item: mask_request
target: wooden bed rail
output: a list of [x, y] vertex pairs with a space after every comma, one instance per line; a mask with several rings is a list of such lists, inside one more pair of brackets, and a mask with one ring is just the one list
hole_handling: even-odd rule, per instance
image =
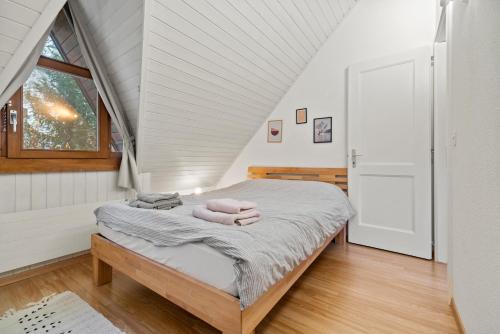
[[335, 239], [336, 246], [345, 247], [346, 241], [346, 230], [343, 226], [333, 235], [328, 238], [317, 250], [274, 285], [252, 305], [241, 311], [238, 299], [223, 291], [215, 288], [207, 284], [125, 248], [109, 240], [98, 234], [93, 234], [91, 238], [93, 261], [93, 277], [95, 285], [99, 286], [111, 282], [113, 269], [120, 271], [131, 278], [220, 330], [225, 334], [255, 334], [255, 328], [328, 245]]
[[347, 168], [323, 168], [301, 167], [270, 167], [252, 166], [248, 168], [248, 178], [253, 179], [273, 179], [292, 180], [315, 181], [325, 182], [336, 185], [344, 191], [347, 192], [348, 189]]

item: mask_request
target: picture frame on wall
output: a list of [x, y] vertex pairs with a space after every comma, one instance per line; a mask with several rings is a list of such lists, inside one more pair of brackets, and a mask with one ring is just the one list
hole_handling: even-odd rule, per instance
[[332, 117], [324, 117], [322, 118], [315, 118], [313, 122], [313, 139], [314, 143], [331, 143], [333, 135], [332, 126]]
[[268, 143], [281, 143], [282, 141], [282, 120], [269, 120], [268, 123], [268, 130], [267, 139]]
[[307, 108], [299, 108], [301, 109], [296, 109], [296, 124], [303, 124], [307, 123]]

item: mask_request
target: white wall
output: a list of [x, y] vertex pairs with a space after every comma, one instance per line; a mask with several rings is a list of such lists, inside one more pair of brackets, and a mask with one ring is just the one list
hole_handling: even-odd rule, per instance
[[496, 0], [467, 1], [452, 1], [452, 15], [446, 19], [451, 23], [448, 39], [450, 82], [451, 129], [456, 133], [456, 146], [451, 152], [451, 192], [450, 266], [453, 289], [452, 293], [467, 332], [471, 334], [482, 334], [499, 333], [500, 327], [500, 143], [500, 2]]
[[[365, 60], [403, 51], [423, 45], [432, 45], [434, 38], [436, 19], [436, 2], [432, 0], [361, 0], [323, 46], [278, 105], [268, 119], [283, 119], [283, 144], [268, 144], [266, 136], [267, 132], [267, 121], [260, 128], [219, 182], [219, 186], [225, 186], [245, 179], [247, 166], [254, 165], [310, 166], [317, 167], [346, 167], [346, 68], [351, 64]], [[312, 125], [313, 118], [333, 116], [333, 144], [313, 144]], [[295, 108], [308, 107], [308, 124], [295, 125]]]
[[117, 187], [117, 172], [111, 171], [107, 172], [81, 172], [47, 173], [5, 174], [0, 174], [0, 215], [5, 214], [33, 210], [41, 210], [45, 209], [80, 205], [118, 199], [124, 197], [125, 191]]
[[0, 273], [88, 249], [90, 245], [90, 234], [96, 231], [95, 220], [93, 210], [105, 201], [124, 199], [126, 195], [125, 191], [117, 187], [117, 172], [71, 172], [67, 173], [0, 174]]

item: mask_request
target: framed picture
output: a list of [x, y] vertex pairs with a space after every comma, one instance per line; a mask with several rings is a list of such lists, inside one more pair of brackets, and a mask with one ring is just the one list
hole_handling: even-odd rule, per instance
[[332, 142], [332, 117], [325, 117], [323, 118], [315, 118], [313, 123], [314, 123], [313, 129], [314, 133], [313, 132], [314, 143], [328, 143]]
[[281, 143], [282, 141], [282, 120], [272, 120], [268, 121], [268, 132], [267, 139], [268, 143]]
[[303, 124], [307, 123], [307, 108], [302, 108], [300, 109], [296, 109], [296, 124]]

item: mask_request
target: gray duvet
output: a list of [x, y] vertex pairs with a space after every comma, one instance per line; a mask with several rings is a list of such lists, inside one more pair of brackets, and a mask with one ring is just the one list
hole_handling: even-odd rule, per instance
[[[177, 246], [185, 243], [202, 242], [235, 259], [234, 269], [236, 274], [238, 290], [242, 309], [250, 305], [270, 287], [310, 255], [355, 214], [344, 193], [337, 187], [329, 184], [317, 182], [272, 180], [253, 180], [243, 182], [224, 189], [208, 192], [204, 194], [182, 197], [184, 205], [168, 211], [139, 209], [130, 207], [125, 204], [110, 204], [102, 206], [95, 211], [97, 221], [114, 230], [147, 240], [158, 246]], [[213, 198], [231, 198], [256, 202], [263, 216], [262, 221], [246, 226], [230, 226], [207, 222], [193, 217], [192, 212], [193, 207]]]

